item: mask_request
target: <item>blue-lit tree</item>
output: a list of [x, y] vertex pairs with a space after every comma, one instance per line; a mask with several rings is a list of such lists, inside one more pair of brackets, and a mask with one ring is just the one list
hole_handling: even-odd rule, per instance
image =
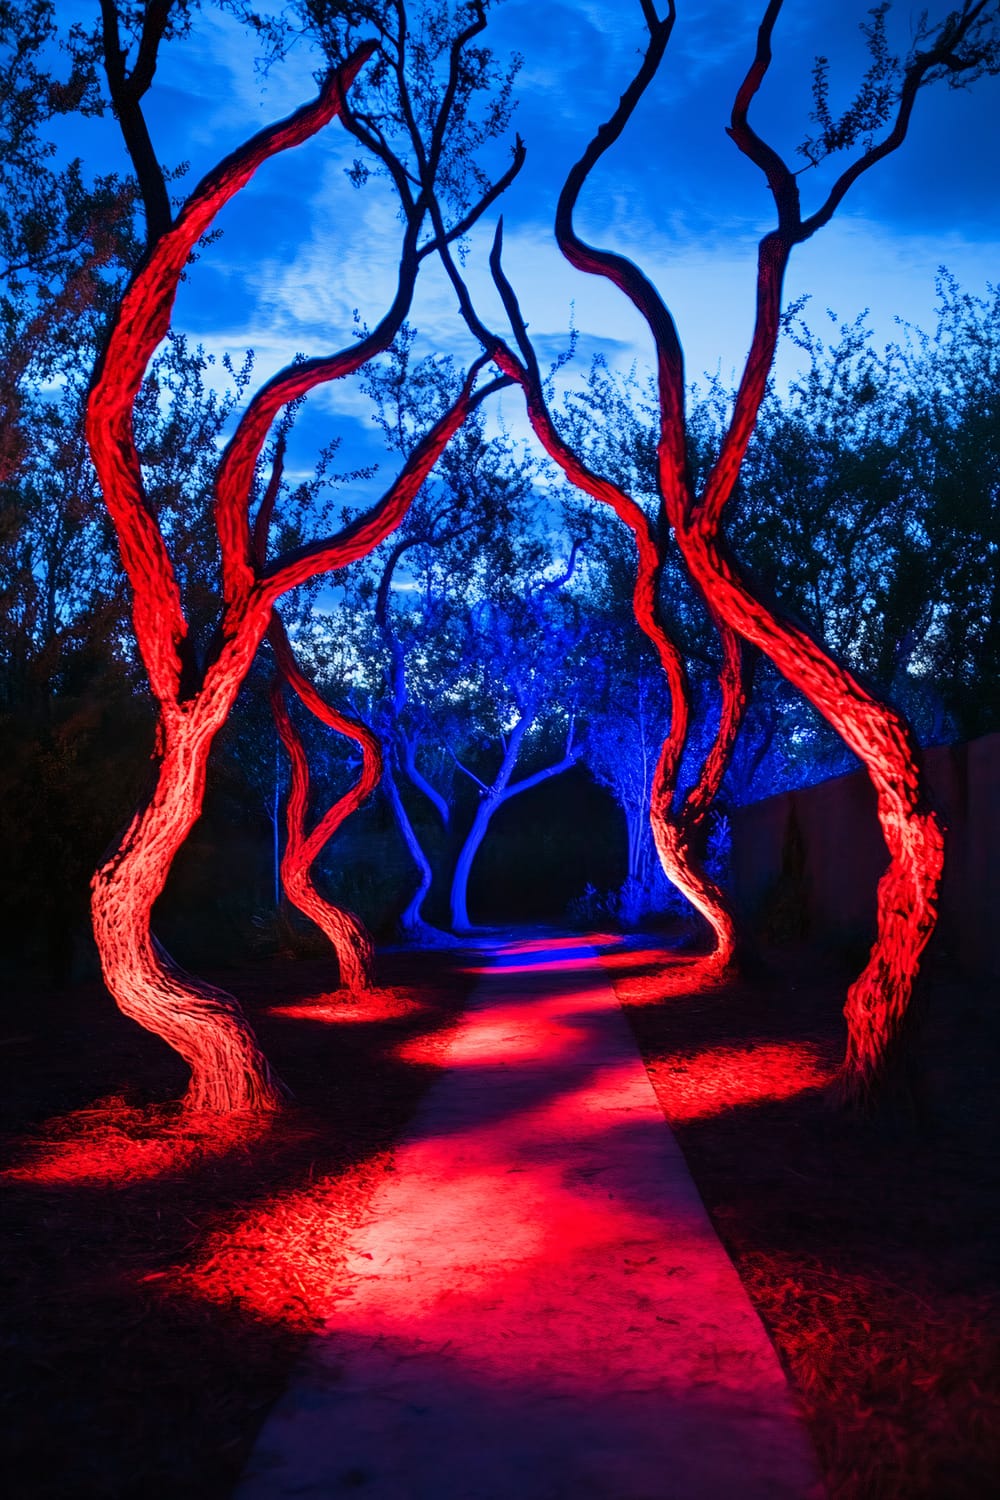
[[[383, 740], [383, 787], [417, 874], [417, 884], [399, 919], [406, 936], [429, 943], [445, 940], [425, 917], [434, 861], [426, 841], [426, 815], [456, 843], [450, 880], [452, 923], [459, 931], [469, 927], [467, 888], [473, 863], [495, 812], [511, 798], [575, 764], [583, 752], [582, 740], [565, 742], [571, 716], [586, 691], [571, 675], [585, 629], [575, 596], [580, 580], [577, 548], [558, 540], [561, 514], [549, 480], [536, 462], [501, 432], [487, 437], [482, 420], [472, 418], [444, 455], [392, 544], [348, 580], [349, 620], [357, 641], [353, 657], [368, 700], [367, 715]], [[405, 451], [414, 431], [450, 401], [455, 375], [448, 359], [413, 360], [413, 333], [406, 330], [386, 362], [366, 378], [388, 447]], [[477, 802], [464, 834], [460, 782], [476, 787]], [[380, 676], [371, 677], [370, 661], [380, 662]], [[552, 749], [553, 735], [562, 734], [560, 751]]]

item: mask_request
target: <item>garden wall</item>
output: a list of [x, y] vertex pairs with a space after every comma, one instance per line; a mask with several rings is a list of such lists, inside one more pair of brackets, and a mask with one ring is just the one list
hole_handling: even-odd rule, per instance
[[[736, 905], [744, 918], [773, 937], [807, 936], [840, 943], [869, 942], [874, 934], [876, 886], [888, 860], [875, 815], [875, 795], [865, 772], [860, 771], [807, 788], [776, 796], [737, 810], [732, 817], [732, 873]], [[932, 950], [974, 973], [997, 976], [1000, 970], [1000, 732], [968, 743], [928, 749], [922, 753], [932, 800], [946, 826], [946, 861], [939, 922]]]

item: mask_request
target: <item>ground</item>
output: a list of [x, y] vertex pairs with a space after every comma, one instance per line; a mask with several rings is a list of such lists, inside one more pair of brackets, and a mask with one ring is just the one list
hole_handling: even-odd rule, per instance
[[[2, 1342], [3, 1470], [16, 1500], [220, 1500], [229, 1493], [268, 1405], [281, 1390], [303, 1340], [335, 1303], [344, 1239], [392, 1162], [392, 1147], [435, 1071], [435, 1056], [474, 979], [459, 954], [383, 954], [377, 995], [356, 1006], [328, 993], [330, 969], [322, 960], [267, 962], [217, 976], [244, 1000], [271, 1058], [297, 1096], [285, 1115], [257, 1135], [180, 1122], [167, 1101], [180, 1092], [184, 1073], [164, 1047], [119, 1016], [98, 987], [9, 996], [0, 1037], [8, 1068], [2, 1108], [6, 1202], [0, 1251], [8, 1316]], [[672, 969], [673, 985], [657, 978], [665, 954], [642, 941], [606, 958], [669, 1119], [716, 1225], [774, 1339], [810, 1425], [833, 1500], [982, 1500], [1000, 1472], [1000, 1274], [995, 1253], [1000, 1187], [995, 1080], [1000, 1072], [1000, 1021], [988, 988], [931, 968], [921, 989], [921, 1029], [915, 1045], [920, 1101], [859, 1122], [832, 1111], [822, 1086], [839, 1056], [844, 975], [829, 956], [805, 950], [770, 953], [753, 980], [699, 989], [696, 968]]]

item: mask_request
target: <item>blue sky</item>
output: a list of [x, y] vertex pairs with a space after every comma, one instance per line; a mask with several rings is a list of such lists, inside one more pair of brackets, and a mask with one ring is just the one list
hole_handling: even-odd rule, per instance
[[[625, 136], [590, 180], [577, 220], [584, 233], [631, 256], [653, 277], [675, 312], [692, 381], [717, 370], [728, 383], [738, 371], [751, 328], [755, 242], [772, 221], [765, 184], [723, 133], [735, 89], [750, 59], [763, 0], [678, 0], [679, 19], [663, 67]], [[254, 347], [262, 376], [297, 352], [318, 353], [349, 341], [353, 310], [374, 323], [391, 297], [399, 235], [391, 196], [382, 182], [355, 191], [343, 173], [357, 149], [336, 123], [309, 145], [270, 163], [222, 217], [223, 238], [206, 250], [180, 292], [175, 322], [217, 353]], [[810, 324], [823, 328], [827, 306], [848, 322], [867, 306], [879, 340], [893, 338], [895, 317], [932, 324], [935, 270], [944, 263], [974, 293], [1000, 277], [1000, 226], [995, 167], [1000, 141], [1000, 85], [990, 80], [965, 93], [939, 87], [922, 95], [908, 144], [853, 191], [833, 224], [794, 254], [788, 296], [810, 293]], [[581, 334], [579, 357], [565, 379], [579, 379], [596, 349], [620, 369], [650, 367], [649, 336], [619, 293], [568, 268], [551, 241], [554, 201], [567, 169], [626, 84], [644, 33], [638, 0], [503, 0], [492, 13], [489, 35], [499, 55], [516, 48], [525, 55], [514, 123], [527, 144], [527, 167], [503, 202], [507, 265], [536, 339], [547, 354], [564, 346], [571, 317]], [[235, 22], [206, 5], [189, 38], [166, 49], [146, 109], [161, 159], [190, 161], [189, 186], [239, 140], [313, 95], [316, 59], [301, 45], [263, 81], [254, 65], [254, 44]], [[865, 63], [858, 26], [866, 7], [843, 0], [788, 0], [775, 37], [775, 62], [752, 114], [757, 128], [790, 156], [808, 129], [810, 66], [819, 51], [831, 57], [834, 104], [847, 98]], [[308, 468], [310, 450], [339, 432], [350, 455], [370, 457], [375, 441], [365, 399], [346, 383], [312, 398], [296, 444], [296, 463]], [[442, 274], [428, 266], [412, 314], [424, 347], [468, 359], [474, 353]], [[113, 121], [83, 123], [72, 144], [97, 168], [121, 159]], [[485, 265], [493, 221], [474, 237], [468, 262], [469, 280], [486, 307], [493, 307]], [[97, 0], [59, 0], [60, 20], [92, 16]], [[892, 23], [902, 51], [916, 10], [897, 4]], [[824, 184], [817, 172], [801, 177], [804, 205], [815, 204]], [[503, 415], [518, 426], [515, 398], [507, 395]], [[795, 363], [791, 349], [780, 367], [787, 377]]]

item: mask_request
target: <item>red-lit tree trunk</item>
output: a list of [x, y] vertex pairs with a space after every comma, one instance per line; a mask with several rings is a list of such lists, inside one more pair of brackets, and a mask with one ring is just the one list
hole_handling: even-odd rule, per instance
[[441, 251], [467, 323], [495, 364], [522, 387], [532, 428], [541, 445], [575, 486], [614, 511], [632, 532], [637, 552], [637, 571], [633, 594], [633, 611], [637, 623], [654, 648], [668, 683], [671, 707], [670, 731], [662, 747], [652, 783], [649, 816], [656, 850], [666, 877], [704, 918], [713, 936], [712, 969], [719, 973], [730, 965], [737, 951], [737, 929], [729, 898], [710, 876], [696, 853], [697, 834], [716, 796], [729, 763], [746, 704], [739, 639], [727, 624], [713, 612], [724, 655], [719, 680], [721, 703], [717, 733], [694, 786], [680, 807], [676, 807], [678, 772], [690, 729], [690, 689], [683, 659], [664, 622], [659, 598], [664, 545], [643, 509], [615, 483], [593, 473], [560, 435], [547, 408], [540, 371], [514, 291], [501, 266], [502, 230], [498, 229], [491, 258], [491, 269], [515, 335], [520, 357], [481, 322], [447, 246]]
[[[298, 668], [281, 621], [275, 613], [268, 633], [280, 671], [272, 683], [271, 704], [277, 729], [290, 760], [291, 776], [286, 811], [286, 844], [281, 863], [282, 886], [289, 900], [324, 933], [336, 952], [342, 987], [356, 994], [372, 987], [375, 945], [360, 918], [326, 900], [316, 888], [311, 873], [315, 861], [342, 823], [367, 800], [378, 784], [382, 773], [381, 751], [375, 735], [361, 722], [338, 711], [325, 701]], [[309, 710], [332, 730], [351, 739], [360, 749], [362, 760], [360, 774], [352, 787], [318, 820], [310, 834], [306, 830], [309, 796], [309, 769], [305, 748], [289, 714], [282, 687], [286, 681]]]
[[221, 694], [197, 715], [164, 716], [159, 730], [163, 740], [155, 768], [156, 784], [150, 801], [135, 816], [117, 852], [97, 871], [92, 883], [93, 928], [106, 984], [123, 1013], [165, 1040], [183, 1059], [192, 1072], [184, 1103], [193, 1110], [258, 1110], [274, 1107], [283, 1093], [236, 1001], [231, 996], [180, 970], [152, 937], [151, 921], [154, 904], [162, 891], [176, 853], [199, 815], [203, 799], [209, 747], [232, 701]]
[[[454, 404], [417, 445], [383, 499], [335, 536], [294, 549], [261, 568], [256, 565], [248, 511], [256, 467], [271, 424], [284, 408], [319, 384], [351, 373], [391, 343], [407, 314], [422, 254], [417, 243], [425, 209], [408, 196], [397, 294], [387, 314], [372, 332], [335, 355], [290, 364], [256, 392], [220, 461], [215, 494], [215, 521], [221, 556], [223, 596], [218, 629], [205, 666], [197, 662], [167, 546], [146, 497], [133, 434], [132, 409], [149, 361], [169, 327], [174, 295], [192, 249], [217, 214], [268, 157], [306, 140], [343, 110], [344, 93], [376, 46], [368, 42], [327, 78], [317, 99], [254, 137], [205, 178], [149, 252], [126, 292], [92, 383], [87, 410], [87, 437], [104, 500], [116, 530], [122, 562], [133, 591], [135, 635], [159, 712], [155, 789], [116, 851], [97, 873], [92, 884], [93, 919], [105, 981], [124, 1012], [172, 1045], [192, 1068], [188, 1105], [223, 1111], [274, 1107], [281, 1093], [235, 1001], [177, 969], [151, 937], [150, 918], [175, 854], [201, 810], [209, 750], [235, 699], [281, 594], [319, 573], [346, 565], [371, 551], [397, 526], [450, 438], [472, 410], [499, 382], [473, 392], [481, 362], [473, 366]], [[517, 159], [503, 181], [509, 181], [521, 162]], [[486, 195], [471, 221], [499, 188]]]
[[[286, 810], [286, 847], [280, 863], [280, 879], [288, 900], [324, 933], [337, 955], [341, 986], [354, 994], [371, 988], [375, 947], [361, 919], [325, 899], [317, 889], [310, 873], [316, 858], [346, 818], [363, 804], [381, 778], [381, 755], [377, 741], [365, 725], [329, 706], [298, 666], [281, 617], [275, 609], [267, 632], [278, 670], [271, 687], [270, 700], [277, 733], [290, 759], [291, 775]], [[318, 822], [310, 836], [306, 831], [310, 786], [309, 767], [305, 747], [286, 707], [283, 687], [286, 683], [319, 721], [358, 744], [362, 755], [361, 773], [355, 785]], [[266, 567], [268, 534], [283, 475], [285, 439], [279, 436], [272, 471], [256, 517], [253, 532], [254, 558], [261, 573]]]
[[[730, 424], [701, 497], [694, 497], [687, 465], [683, 355], [671, 314], [641, 271], [624, 257], [589, 246], [576, 235], [572, 221], [576, 200], [593, 166], [617, 139], [659, 65], [673, 27], [674, 6], [662, 22], [642, 0], [651, 41], [612, 118], [599, 131], [569, 175], [557, 208], [556, 233], [563, 254], [577, 269], [612, 280], [645, 318], [656, 344], [660, 400], [659, 479], [666, 512], [691, 573], [726, 626], [760, 648], [807, 697], [864, 762], [877, 792], [879, 820], [889, 853], [889, 864], [878, 888], [878, 933], [864, 972], [850, 988], [845, 1008], [849, 1040], [840, 1080], [844, 1095], [852, 1101], [866, 1098], [894, 1053], [922, 952], [934, 927], [944, 839], [924, 794], [915, 744], [901, 716], [874, 698], [811, 637], [761, 601], [727, 555], [721, 536], [721, 514], [733, 491], [766, 388], [779, 335], [783, 276], [791, 250], [827, 223], [856, 178], [903, 143], [918, 90], [930, 77], [982, 71], [983, 4], [972, 4], [946, 19], [925, 50], [913, 53], [902, 73], [895, 116], [881, 141], [869, 143], [840, 175], [819, 210], [803, 219], [796, 176], [748, 124], [748, 109], [770, 65], [772, 36], [783, 0], [769, 0], [759, 31], [755, 56], [736, 98], [729, 133], [737, 145], [764, 173], [777, 210], [778, 228], [763, 239], [759, 251], [755, 330]], [[845, 140], [852, 147], [867, 131], [862, 108]]]

